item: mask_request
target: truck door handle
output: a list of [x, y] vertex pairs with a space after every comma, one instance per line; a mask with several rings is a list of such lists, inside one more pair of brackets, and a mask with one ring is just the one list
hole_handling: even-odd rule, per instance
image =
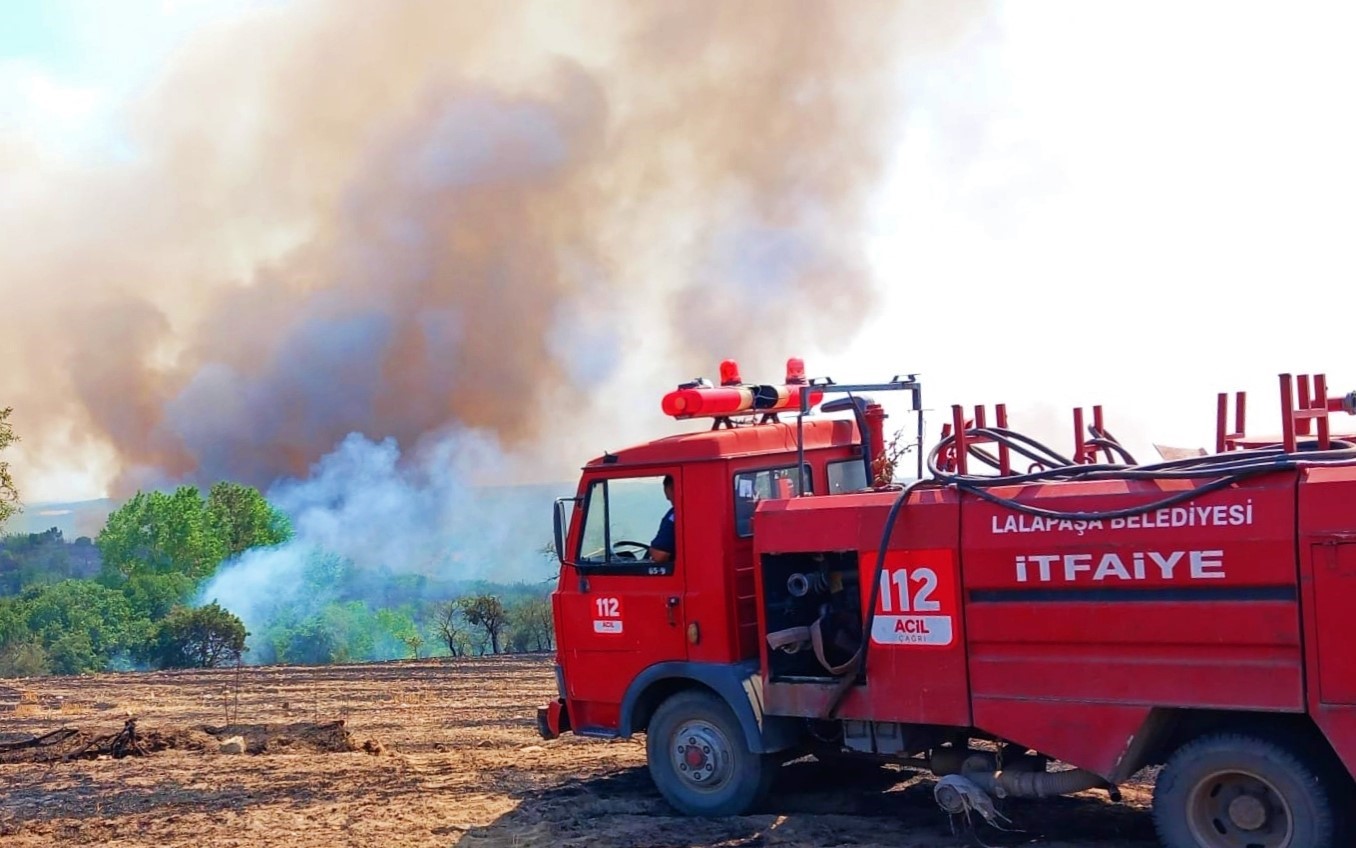
[[667, 600], [666, 604], [667, 618], [670, 626], [676, 626], [676, 619], [675, 612], [679, 602], [679, 598], [675, 596], [670, 596]]

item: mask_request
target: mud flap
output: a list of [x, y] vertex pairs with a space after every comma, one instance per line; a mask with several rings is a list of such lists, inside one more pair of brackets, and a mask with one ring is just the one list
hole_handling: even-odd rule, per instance
[[537, 709], [537, 723], [538, 731], [542, 738], [548, 740], [558, 738], [562, 733], [570, 731], [570, 727], [567, 708], [563, 700], [558, 699], [543, 707]]

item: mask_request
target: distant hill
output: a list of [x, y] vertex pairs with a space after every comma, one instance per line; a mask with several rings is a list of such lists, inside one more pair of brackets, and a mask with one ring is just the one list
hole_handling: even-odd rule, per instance
[[24, 505], [23, 511], [9, 520], [0, 532], [16, 534], [40, 533], [54, 527], [60, 530], [65, 539], [72, 541], [81, 536], [95, 538], [103, 527], [109, 514], [117, 508], [119, 502], [107, 498], [75, 502], [64, 502], [28, 503]]
[[[26, 503], [21, 513], [12, 517], [0, 530], [0, 534], [19, 534], [40, 533], [54, 527], [60, 530], [64, 538], [71, 542], [82, 536], [93, 538], [101, 531], [109, 515], [121, 505], [122, 501], [106, 498], [87, 501]], [[568, 496], [574, 493], [574, 481], [559, 483], [485, 486], [480, 489], [487, 502], [502, 504], [506, 507], [527, 504], [535, 513], [540, 513], [544, 529], [539, 532], [543, 539], [550, 537], [549, 508], [555, 497]]]

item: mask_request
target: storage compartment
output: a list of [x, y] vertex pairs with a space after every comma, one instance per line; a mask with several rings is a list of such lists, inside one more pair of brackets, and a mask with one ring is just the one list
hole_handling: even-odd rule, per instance
[[769, 643], [769, 679], [778, 682], [805, 680], [824, 681], [837, 679], [817, 656], [811, 642], [810, 628], [817, 622], [822, 636], [824, 659], [829, 666], [839, 666], [848, 661], [860, 645], [862, 620], [858, 571], [858, 557], [856, 551], [826, 552], [763, 555], [760, 564], [765, 595], [764, 608], [767, 629], [762, 638], [774, 637]]

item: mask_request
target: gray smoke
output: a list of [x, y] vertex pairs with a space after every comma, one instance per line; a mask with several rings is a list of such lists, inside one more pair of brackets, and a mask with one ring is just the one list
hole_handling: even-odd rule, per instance
[[56, 467], [76, 456], [105, 463], [115, 497], [142, 488], [230, 479], [262, 486], [297, 522], [297, 542], [229, 564], [205, 592], [253, 622], [290, 592], [316, 551], [328, 551], [378, 571], [511, 577], [530, 575], [547, 517], [490, 507], [471, 483], [569, 479], [585, 459], [659, 426], [660, 392], [730, 356], [778, 367], [789, 352], [847, 345], [878, 293], [862, 248], [868, 200], [882, 175], [903, 110], [899, 82], [912, 63], [952, 44], [977, 17], [978, 4], [834, 3], [817, 0], [756, 0], [738, 3], [472, 2], [295, 3], [200, 32], [124, 116], [125, 153], [114, 166], [66, 168], [0, 135], [0, 202], [7, 251], [0, 255], [0, 296], [12, 310], [0, 357], [43, 365], [0, 370], [0, 396], [13, 405], [33, 468]]
[[[16, 407], [28, 462], [37, 470], [82, 460], [106, 468], [114, 497], [145, 487], [232, 478], [262, 486], [300, 475], [351, 431], [405, 445], [448, 427], [483, 428], [558, 473], [577, 464], [580, 436], [597, 434], [599, 419], [626, 408], [616, 432], [654, 431], [658, 387], [712, 368], [724, 356], [775, 362], [812, 345], [842, 349], [877, 293], [861, 245], [868, 198], [880, 180], [903, 110], [900, 81], [914, 62], [954, 43], [978, 17], [976, 4], [840, 4], [809, 0], [682, 4], [605, 2], [328, 4], [301, 1], [207, 28], [185, 44], [154, 85], [124, 111], [117, 159], [72, 167], [0, 131], [0, 226], [8, 236], [0, 262], [0, 293], [12, 313], [0, 353], [44, 366], [0, 372], [0, 396]], [[615, 401], [642, 388], [646, 403]]]
[[[223, 565], [200, 593], [200, 603], [216, 601], [240, 616], [252, 634], [262, 634], [283, 610], [300, 619], [321, 612], [327, 604], [354, 598], [378, 599], [391, 589], [390, 581], [411, 575], [432, 579], [432, 594], [414, 601], [444, 600], [450, 575], [460, 584], [480, 580], [501, 583], [542, 582], [555, 571], [543, 551], [552, 534], [546, 522], [551, 493], [538, 487], [507, 486], [495, 477], [505, 471], [503, 452], [489, 433], [461, 430], [430, 440], [412, 456], [404, 457], [393, 439], [376, 442], [351, 433], [303, 479], [281, 483], [268, 493], [270, 500], [293, 519], [294, 540], [278, 547], [252, 550]], [[328, 566], [349, 571], [342, 581], [314, 580], [310, 570]]]

